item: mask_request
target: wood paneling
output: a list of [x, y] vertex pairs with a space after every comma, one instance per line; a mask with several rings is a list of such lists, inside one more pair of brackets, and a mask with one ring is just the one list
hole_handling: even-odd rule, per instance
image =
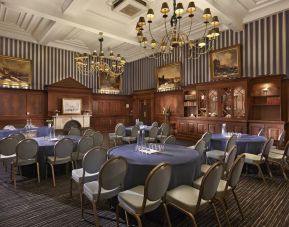
[[[0, 128], [8, 124], [14, 125], [16, 127], [24, 127], [26, 123], [27, 118], [31, 118], [33, 125], [39, 126], [43, 125], [46, 118], [47, 108], [46, 109], [47, 103], [47, 97], [46, 92], [42, 91], [36, 91], [17, 89], [0, 89]], [[29, 116], [27, 115], [29, 112]]]

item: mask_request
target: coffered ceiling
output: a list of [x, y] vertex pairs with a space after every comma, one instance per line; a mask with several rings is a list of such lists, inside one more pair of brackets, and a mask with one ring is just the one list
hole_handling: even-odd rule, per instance
[[[159, 9], [161, 8], [162, 0], [142, 0], [147, 6], [142, 5], [136, 0], [124, 0], [117, 6], [113, 10], [113, 5], [118, 0], [2, 0], [0, 3], [0, 35], [4, 36], [61, 48], [67, 49], [79, 52], [85, 52], [89, 53], [99, 48], [98, 37], [98, 32], [104, 32], [104, 50], [112, 49], [116, 53], [120, 53], [129, 61], [133, 61], [145, 57], [148, 53], [143, 50], [139, 45], [136, 38], [135, 26], [139, 16], [145, 16], [148, 7], [152, 7], [156, 14], [152, 29], [157, 37], [161, 37], [164, 31], [163, 22]], [[195, 0], [196, 7], [198, 7], [192, 28], [191, 39], [199, 38], [202, 34], [203, 24], [200, 16], [205, 8], [211, 8], [212, 14], [218, 16], [222, 24], [221, 30], [230, 29], [237, 31], [242, 29], [244, 23], [260, 18], [285, 9], [289, 9], [289, 0]], [[184, 18], [182, 26], [185, 30], [189, 30], [190, 23], [188, 18]], [[182, 0], [185, 8], [190, 0]], [[169, 5], [172, 9], [172, 0], [168, 0]]]

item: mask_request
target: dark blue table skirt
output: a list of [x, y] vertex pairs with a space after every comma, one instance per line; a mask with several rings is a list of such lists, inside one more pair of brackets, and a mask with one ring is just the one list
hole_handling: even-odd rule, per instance
[[[38, 138], [34, 138], [37, 142], [39, 146], [38, 153], [38, 160], [40, 168], [40, 174], [43, 179], [46, 175], [46, 167], [47, 157], [50, 156], [54, 156], [54, 145], [57, 143], [54, 141], [49, 141], [48, 138], [42, 137], [36, 137]], [[76, 151], [77, 143], [79, 141], [80, 137], [78, 136], [65, 136], [66, 138], [70, 138], [74, 141], [75, 147], [74, 146], [74, 151]]]
[[41, 137], [48, 136], [49, 134], [49, 128], [44, 126], [45, 127], [40, 127], [28, 129], [24, 128], [20, 128], [13, 130], [0, 130], [0, 139], [8, 136], [15, 133], [20, 133], [25, 132], [31, 130], [36, 130], [37, 132], [37, 137]]
[[[236, 146], [237, 144], [237, 154], [248, 153], [257, 154], [261, 153], [262, 149], [263, 146], [266, 140], [266, 138], [262, 136], [253, 135], [241, 134], [241, 135], [237, 137]], [[225, 150], [226, 143], [229, 138], [229, 136], [225, 136], [221, 134], [214, 134], [212, 135], [211, 144], [211, 149]]]
[[108, 153], [109, 157], [121, 156], [127, 159], [128, 163], [128, 172], [125, 181], [125, 189], [127, 189], [139, 185], [144, 185], [146, 177], [153, 168], [158, 164], [162, 162], [167, 162], [172, 164], [172, 174], [169, 189], [185, 184], [186, 185], [191, 185], [192, 181], [200, 176], [200, 172], [201, 158], [198, 152], [192, 149], [182, 146], [169, 144], [165, 145], [165, 151], [160, 153], [152, 154], [150, 155], [135, 151], [135, 144], [126, 145], [110, 149]]

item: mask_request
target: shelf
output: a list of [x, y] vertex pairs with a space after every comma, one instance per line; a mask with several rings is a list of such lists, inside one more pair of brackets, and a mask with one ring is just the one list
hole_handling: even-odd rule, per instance
[[252, 104], [252, 106], [280, 106], [280, 104]]
[[250, 97], [255, 98], [268, 97], [280, 97], [280, 95], [257, 95], [256, 96], [252, 96]]
[[191, 105], [189, 106], [183, 106], [186, 107], [197, 107], [197, 105]]

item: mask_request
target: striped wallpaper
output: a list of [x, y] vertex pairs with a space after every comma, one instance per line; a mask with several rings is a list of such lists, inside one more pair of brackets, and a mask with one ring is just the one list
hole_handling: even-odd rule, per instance
[[52, 84], [66, 78], [71, 77], [86, 86], [93, 89], [93, 92], [97, 92], [97, 81], [96, 76], [82, 76], [76, 71], [74, 60], [75, 52], [61, 49], [18, 40], [10, 39], [11, 38], [0, 37], [0, 55], [23, 58], [32, 60], [33, 67], [32, 78], [32, 89], [39, 90], [43, 90], [45, 85]]
[[[241, 44], [242, 52], [242, 70], [243, 77], [254, 77], [259, 75], [282, 74], [289, 76], [289, 9], [288, 10], [245, 24], [243, 30], [239, 32], [235, 32], [231, 30], [221, 32], [219, 39], [215, 43], [214, 49], [217, 49], [237, 44]], [[182, 83], [185, 85], [210, 81], [210, 73], [208, 55], [201, 56], [198, 60], [187, 60], [188, 50], [185, 46], [180, 52], [176, 51], [168, 58], [153, 59], [147, 58], [128, 63], [125, 73], [125, 79], [130, 81], [125, 89], [125, 93], [131, 93], [136, 90], [155, 88], [156, 84], [155, 76], [157, 67], [167, 64], [177, 62], [179, 56], [182, 63]]]

